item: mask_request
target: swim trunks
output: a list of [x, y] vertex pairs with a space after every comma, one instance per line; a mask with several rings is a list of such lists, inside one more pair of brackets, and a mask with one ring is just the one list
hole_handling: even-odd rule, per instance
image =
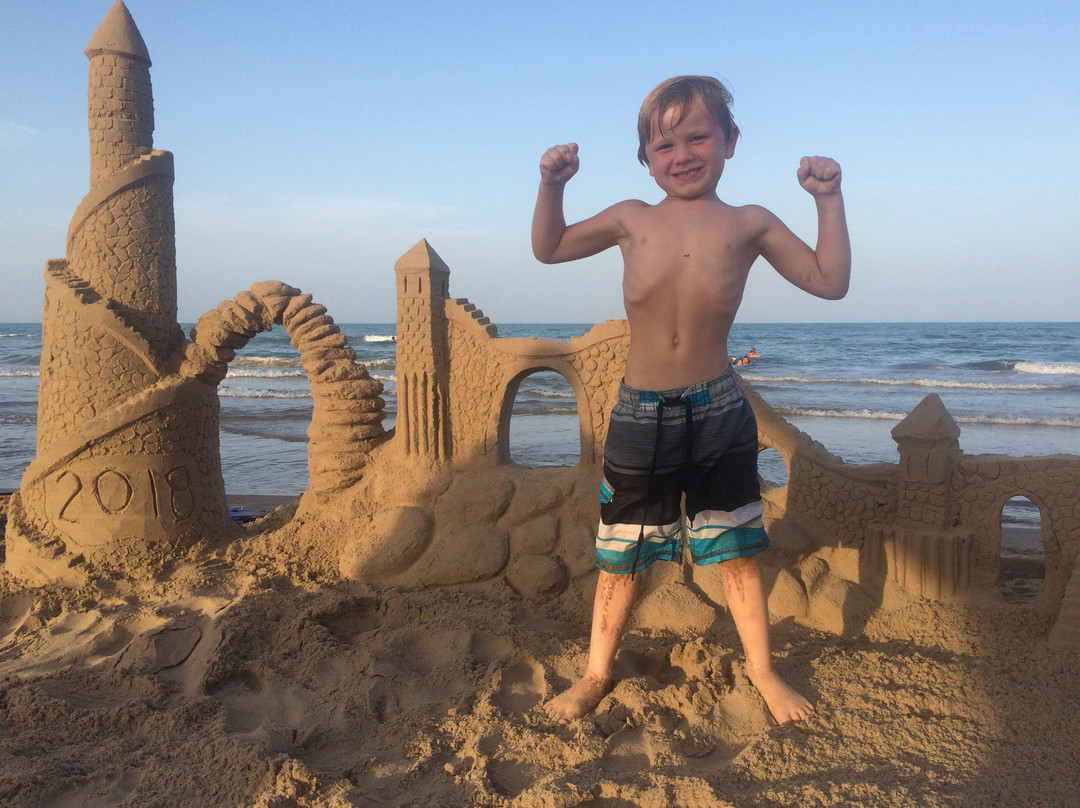
[[690, 551], [695, 564], [704, 565], [755, 554], [771, 546], [761, 520], [763, 508], [757, 472], [757, 426], [751, 406], [737, 384], [734, 372], [730, 367], [716, 379], [685, 388], [666, 391], [637, 390], [622, 384], [609, 423], [600, 495], [601, 519], [596, 541], [597, 567], [611, 573], [631, 575], [658, 560], [680, 561], [682, 553], [682, 498], [685, 493]]

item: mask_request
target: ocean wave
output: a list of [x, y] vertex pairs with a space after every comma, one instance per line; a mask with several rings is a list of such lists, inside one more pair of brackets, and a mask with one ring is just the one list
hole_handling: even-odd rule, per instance
[[238, 356], [230, 363], [230, 367], [243, 367], [247, 366], [264, 367], [282, 367], [297, 368], [301, 367], [301, 360], [299, 356], [291, 357], [261, 356]]
[[907, 417], [908, 413], [899, 413], [883, 411], [847, 409], [840, 409], [834, 410], [818, 408], [777, 407], [776, 412], [784, 417], [823, 418], [834, 418], [868, 420], [881, 420], [900, 421]]
[[395, 335], [363, 335], [363, 341], [368, 342], [395, 342], [397, 338]]
[[6, 369], [0, 369], [0, 378], [33, 378], [41, 376], [38, 368], [32, 369], [20, 370]]
[[[300, 359], [290, 359], [278, 357], [239, 357], [229, 364], [227, 376], [235, 378], [303, 378], [306, 374]], [[365, 362], [358, 358], [357, 363], [362, 364], [369, 369], [393, 370], [397, 364], [394, 359], [378, 359]]]
[[520, 389], [518, 393], [518, 397], [525, 396], [531, 396], [539, 398], [562, 400], [576, 400], [576, 395], [571, 391], [565, 391], [548, 390], [531, 387], [527, 389]]
[[954, 419], [957, 423], [972, 425], [1015, 426], [1028, 426], [1073, 429], [1080, 429], [1080, 418], [1071, 417], [1046, 417], [1011, 415], [953, 415]]
[[1067, 389], [1072, 386], [1067, 384], [1009, 383], [972, 382], [957, 380], [920, 378], [916, 379], [852, 378], [819, 378], [795, 376], [753, 376], [744, 374], [745, 380], [753, 384], [781, 383], [796, 384], [817, 384], [910, 387], [937, 389], [958, 389], [996, 391], [1047, 391]]
[[291, 443], [305, 443], [308, 439], [305, 434], [293, 434], [283, 433], [267, 434], [256, 429], [245, 428], [241, 423], [231, 423], [227, 424], [223, 423], [220, 427], [221, 431], [227, 433], [250, 438], [262, 438], [274, 440], [278, 440]]
[[538, 407], [520, 408], [515, 407], [512, 411], [512, 416], [531, 416], [546, 415], [569, 416], [576, 416], [577, 412], [576, 409], [555, 407]]
[[1080, 365], [1076, 364], [1062, 363], [1046, 363], [1038, 362], [1020, 361], [1015, 364], [1015, 370], [1021, 372], [1048, 375], [1080, 375]]
[[0, 415], [0, 425], [18, 425], [22, 426], [31, 425], [36, 425], [36, 416], [5, 415]]
[[247, 388], [223, 386], [219, 386], [218, 395], [223, 398], [266, 398], [289, 399], [312, 399], [310, 390], [274, 390], [258, 388]]
[[1080, 375], [1080, 364], [1072, 363], [1042, 362], [1023, 360], [1000, 359], [968, 363], [966, 367], [981, 370], [996, 372], [1003, 372], [1007, 371], [1043, 375]]
[[[987, 415], [979, 414], [957, 415], [953, 414], [953, 419], [959, 424], [989, 426], [1028, 426], [1071, 429], [1080, 428], [1080, 418], [1062, 417], [1049, 417], [1014, 415]], [[868, 420], [902, 421], [910, 414], [866, 409], [837, 409], [786, 407], [777, 407], [776, 412], [786, 418], [794, 417], [807, 418], [830, 418]]]
[[230, 366], [228, 370], [226, 378], [306, 378], [306, 373], [302, 368], [286, 369], [263, 368], [259, 369], [255, 368], [234, 367]]

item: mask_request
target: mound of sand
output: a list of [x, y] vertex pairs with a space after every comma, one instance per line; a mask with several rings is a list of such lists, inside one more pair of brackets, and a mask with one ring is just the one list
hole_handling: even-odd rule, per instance
[[[327, 572], [335, 563], [310, 547], [291, 546], [288, 528], [264, 535], [252, 534], [226, 555], [180, 565], [146, 585], [100, 578], [79, 589], [27, 589], [0, 571], [0, 804], [14, 808], [46, 806], [579, 806], [854, 805], [883, 806], [1072, 805], [1080, 803], [1080, 658], [1046, 650], [1047, 621], [1024, 608], [1002, 604], [967, 610], [895, 598], [840, 634], [785, 617], [773, 627], [780, 672], [816, 702], [817, 714], [802, 726], [776, 727], [746, 676], [733, 626], [707, 580], [696, 584], [676, 565], [651, 576], [618, 660], [620, 682], [593, 715], [564, 727], [549, 723], [539, 706], [580, 674], [586, 657], [591, 593], [586, 583], [550, 600], [526, 601], [504, 584], [408, 590], [341, 581]], [[782, 573], [771, 570], [774, 601], [785, 585]]]

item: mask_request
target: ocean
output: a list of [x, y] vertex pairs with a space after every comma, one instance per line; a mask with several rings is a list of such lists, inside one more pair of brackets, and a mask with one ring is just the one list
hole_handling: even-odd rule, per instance
[[[835, 454], [852, 463], [896, 462], [899, 456], [889, 431], [928, 394], [937, 393], [961, 428], [960, 444], [965, 453], [1035, 456], [1063, 453], [1080, 455], [1080, 323], [735, 324], [728, 349], [739, 357], [754, 349], [761, 355], [738, 371], [779, 413]], [[313, 404], [299, 358], [282, 327], [256, 336], [236, 357], [220, 387], [222, 466], [228, 493], [296, 496], [307, 487], [306, 432]], [[0, 323], [0, 491], [14, 490], [34, 452], [41, 332], [40, 324]], [[522, 382], [511, 423], [511, 457], [522, 466], [573, 465], [579, 450], [575, 399], [569, 385], [557, 373], [537, 373]], [[386, 387], [387, 428], [393, 425], [396, 408], [394, 324], [339, 324], [359, 358]], [[591, 324], [500, 324], [499, 337], [535, 337], [564, 341], [587, 332]], [[762, 474], [768, 479], [779, 472], [763, 456]]]

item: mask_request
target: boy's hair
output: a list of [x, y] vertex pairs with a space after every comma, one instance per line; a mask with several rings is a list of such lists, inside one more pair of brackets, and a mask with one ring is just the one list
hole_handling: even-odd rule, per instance
[[643, 103], [639, 113], [638, 124], [639, 143], [638, 158], [640, 163], [647, 166], [646, 145], [652, 136], [653, 120], [655, 116], [658, 125], [663, 115], [669, 110], [675, 110], [673, 126], [679, 123], [691, 107], [695, 99], [701, 99], [706, 109], [729, 139], [735, 126], [729, 107], [733, 102], [731, 94], [721, 82], [711, 76], [677, 76], [665, 81], [651, 91]]

